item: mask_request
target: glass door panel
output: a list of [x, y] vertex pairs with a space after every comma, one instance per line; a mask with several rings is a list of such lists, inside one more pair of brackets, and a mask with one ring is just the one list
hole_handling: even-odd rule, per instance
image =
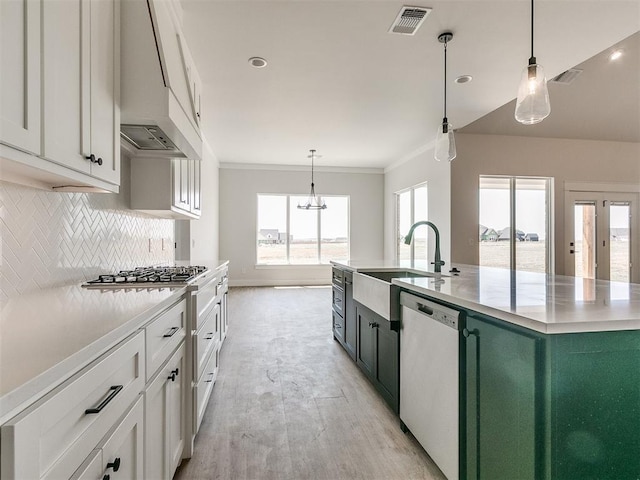
[[631, 248], [631, 242], [630, 203], [612, 202], [609, 208], [609, 218], [610, 272], [610, 281], [630, 282]]
[[510, 198], [510, 192], [511, 178], [487, 177], [481, 176], [479, 182], [479, 265], [506, 268], [511, 268], [510, 240], [511, 232], [510, 223], [511, 219]]
[[516, 240], [515, 244], [516, 254], [516, 270], [546, 273], [548, 262], [548, 227], [549, 222], [548, 215], [549, 208], [548, 203], [548, 179], [540, 178], [515, 178], [516, 230]]

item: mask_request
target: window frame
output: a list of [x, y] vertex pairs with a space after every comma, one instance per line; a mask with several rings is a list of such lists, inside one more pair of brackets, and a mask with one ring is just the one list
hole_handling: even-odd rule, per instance
[[[330, 261], [322, 262], [322, 213], [322, 209], [307, 211], [311, 216], [315, 211], [317, 216], [316, 220], [317, 234], [316, 238], [317, 252], [316, 261], [312, 263], [292, 263], [290, 249], [291, 244], [290, 240], [291, 224], [291, 198], [300, 197], [307, 197], [301, 194], [283, 193], [256, 193], [256, 200], [256, 261], [255, 265], [260, 268], [279, 267], [283, 266], [297, 268], [330, 265]], [[270, 263], [260, 262], [258, 253], [259, 243], [260, 224], [259, 209], [261, 196], [270, 197], [285, 197], [286, 218], [285, 241], [286, 261], [282, 263]], [[351, 238], [350, 231], [350, 195], [330, 194], [323, 194], [321, 198], [342, 198], [346, 199], [347, 242], [347, 258], [350, 257]]]
[[[395, 200], [395, 257], [397, 262], [401, 261], [400, 256], [400, 243], [404, 240], [405, 236], [400, 231], [400, 196], [406, 193], [410, 193], [410, 225], [413, 225], [417, 221], [415, 218], [415, 190], [425, 187], [427, 195], [427, 203], [426, 207], [428, 212], [428, 182], [425, 181], [407, 188], [394, 192]], [[412, 242], [409, 247], [410, 251], [410, 260], [412, 264], [415, 262], [415, 242]], [[427, 230], [426, 237], [428, 242], [430, 232]]]
[[[545, 205], [546, 209], [545, 222], [546, 237], [545, 240], [545, 274], [553, 274], [555, 270], [555, 256], [554, 213], [554, 177], [518, 175], [484, 175], [480, 174], [478, 178], [478, 224], [480, 224], [480, 200], [481, 182], [483, 178], [490, 179], [494, 179], [509, 180], [509, 227], [512, 232], [516, 232], [517, 220], [516, 216], [517, 212], [517, 184], [518, 180], [545, 180]], [[509, 241], [509, 269], [516, 271], [518, 263], [517, 258], [516, 235], [511, 234]], [[478, 263], [480, 266], [480, 247], [482, 243], [479, 239], [478, 244]]]

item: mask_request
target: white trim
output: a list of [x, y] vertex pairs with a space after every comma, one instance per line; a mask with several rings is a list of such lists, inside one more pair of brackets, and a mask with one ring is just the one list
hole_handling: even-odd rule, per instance
[[[310, 167], [303, 165], [291, 165], [269, 164], [234, 163], [225, 162], [219, 162], [220, 169], [251, 170], [291, 171], [301, 171], [308, 172]], [[314, 171], [329, 173], [344, 173], [367, 174], [376, 174], [380, 175], [384, 174], [384, 169], [380, 168], [338, 167], [340, 166], [314, 166]]]
[[601, 192], [640, 193], [640, 184], [612, 183], [584, 182], [570, 182], [564, 181], [564, 191], [566, 192], [570, 191], [585, 192]]
[[383, 169], [385, 174], [401, 166], [409, 161], [430, 150], [435, 150], [435, 134], [434, 136], [434, 140], [428, 143], [421, 146], [392, 163], [388, 166]]
[[331, 263], [315, 263], [311, 264], [255, 264], [254, 267], [257, 270], [282, 269], [301, 269], [318, 268], [322, 268], [331, 267]]
[[267, 280], [229, 280], [229, 287], [262, 287], [285, 286], [298, 286], [302, 287], [307, 286], [319, 286], [331, 288], [331, 284], [326, 277], [320, 278], [300, 280], [275, 280], [271, 279]]

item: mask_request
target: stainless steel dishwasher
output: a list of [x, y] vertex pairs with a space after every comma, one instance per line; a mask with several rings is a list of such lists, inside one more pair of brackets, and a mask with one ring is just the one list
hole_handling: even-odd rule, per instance
[[400, 351], [400, 419], [419, 442], [449, 480], [458, 480], [459, 476], [459, 341], [461, 312], [405, 292], [400, 294], [401, 312]]

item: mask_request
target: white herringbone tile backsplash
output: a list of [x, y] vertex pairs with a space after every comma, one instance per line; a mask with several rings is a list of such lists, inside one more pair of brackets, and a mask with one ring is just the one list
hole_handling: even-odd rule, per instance
[[[100, 274], [138, 266], [168, 264], [173, 263], [174, 257], [173, 241], [174, 235], [174, 220], [153, 218], [128, 209], [128, 184], [123, 184], [122, 194], [62, 193], [44, 191], [8, 183], [0, 182], [0, 231], [1, 237], [0, 296], [2, 300], [24, 293], [51, 287], [81, 282], [94, 278]], [[153, 252], [149, 252], [149, 238]]]

